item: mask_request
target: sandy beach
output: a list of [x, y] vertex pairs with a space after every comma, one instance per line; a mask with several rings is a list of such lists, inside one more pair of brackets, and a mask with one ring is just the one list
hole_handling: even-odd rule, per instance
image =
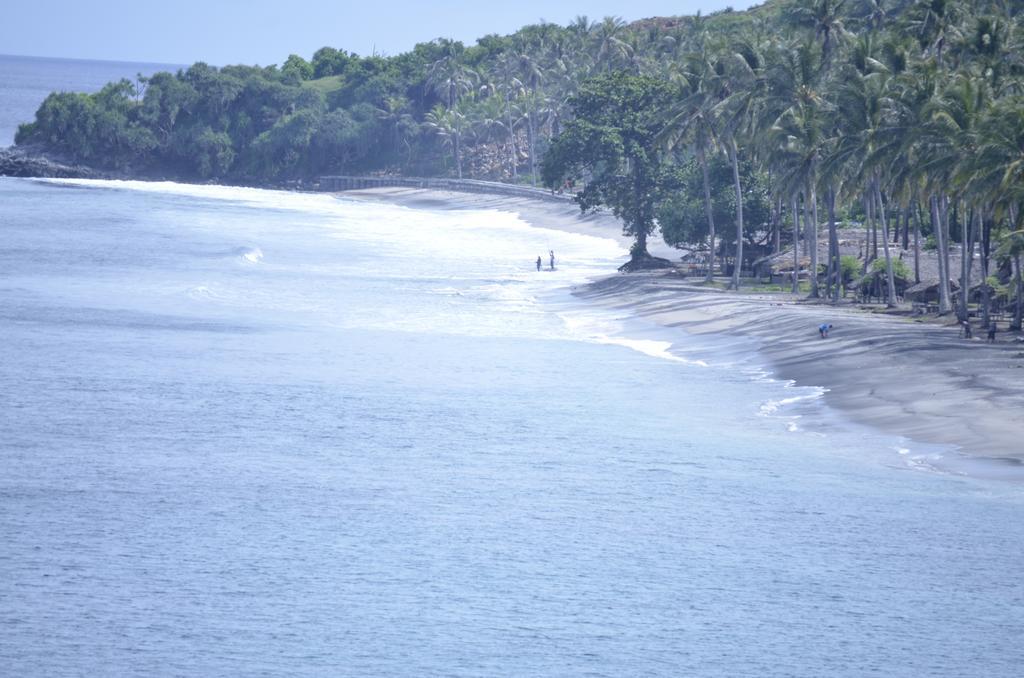
[[[827, 389], [826, 402], [856, 422], [917, 441], [956, 446], [961, 453], [945, 467], [951, 472], [1024, 480], [1024, 346], [1005, 332], [994, 346], [981, 339], [960, 340], [956, 327], [902, 317], [884, 316], [842, 306], [813, 303], [785, 294], [726, 293], [698, 286], [672, 271], [623, 275], [610, 271], [610, 276], [574, 290], [580, 298], [689, 333], [714, 336], [741, 335], [753, 339], [778, 378]], [[495, 196], [409, 189], [390, 188], [348, 192], [344, 196], [431, 209], [493, 209], [515, 212], [534, 225], [614, 238], [629, 246], [618, 221], [608, 213], [582, 217], [574, 204]], [[677, 259], [679, 254], [654, 237], [651, 253]], [[822, 340], [816, 329], [821, 322], [835, 325], [830, 337]]]

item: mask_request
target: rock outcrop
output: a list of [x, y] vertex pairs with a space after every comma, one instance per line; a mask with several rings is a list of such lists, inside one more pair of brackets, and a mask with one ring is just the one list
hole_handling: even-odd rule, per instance
[[0, 149], [0, 176], [54, 178], [102, 178], [101, 174], [86, 166], [65, 163], [43, 155], [12, 146], [5, 149]]

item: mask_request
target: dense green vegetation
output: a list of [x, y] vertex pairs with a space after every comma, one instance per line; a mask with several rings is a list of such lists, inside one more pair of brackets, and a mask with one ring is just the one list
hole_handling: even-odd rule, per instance
[[573, 99], [574, 116], [566, 125], [545, 158], [543, 176], [547, 184], [556, 185], [567, 176], [586, 175], [587, 180], [576, 198], [583, 210], [608, 205], [623, 222], [625, 234], [635, 237], [632, 261], [650, 259], [645, 242], [656, 226], [656, 207], [670, 196], [675, 188], [671, 167], [661, 159], [662, 145], [657, 138], [664, 124], [660, 112], [672, 104], [674, 89], [663, 81], [647, 76], [631, 76], [620, 70], [587, 80]]
[[[886, 296], [895, 300], [894, 262], [915, 243], [934, 242], [940, 309], [966, 315], [968, 296], [954, 296], [950, 280], [991, 279], [1019, 298], [1024, 167], [1024, 28], [1020, 0], [772, 0], [747, 12], [624, 23], [616, 19], [527, 26], [511, 36], [488, 35], [469, 47], [446, 39], [425, 43], [402, 55], [363, 57], [325, 46], [308, 60], [293, 54], [280, 67], [206, 66], [110, 85], [98, 94], [53, 93], [40, 108], [35, 121], [20, 128], [17, 140], [96, 166], [189, 179], [266, 183], [336, 172], [385, 172], [540, 183], [541, 161], [549, 153], [543, 178], [555, 189], [574, 182], [582, 207], [611, 206], [638, 240], [637, 255], [657, 222], [671, 243], [704, 241], [705, 250], [749, 265], [752, 251], [779, 250], [800, 239], [814, 271], [827, 271], [822, 281], [811, 275], [811, 296], [838, 295], [847, 266], [840, 265], [836, 223], [843, 218], [864, 221], [875, 236], [860, 265], [866, 275], [876, 258], [884, 259]], [[962, 258], [959, 272], [949, 265], [959, 249], [981, 255]], [[819, 262], [818, 223], [830, 225]], [[996, 285], [980, 286], [985, 311]], [[614, 100], [617, 114], [602, 113], [600, 103]], [[732, 266], [733, 286], [739, 286], [742, 266]]]

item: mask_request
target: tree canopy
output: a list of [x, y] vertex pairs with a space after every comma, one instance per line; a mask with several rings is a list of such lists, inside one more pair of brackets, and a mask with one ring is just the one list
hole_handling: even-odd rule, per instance
[[589, 79], [570, 101], [574, 114], [545, 157], [542, 173], [546, 185], [557, 187], [568, 177], [586, 176], [586, 182], [575, 198], [584, 211], [608, 205], [622, 221], [625, 234], [636, 238], [631, 260], [634, 267], [651, 258], [646, 247], [646, 238], [655, 228], [656, 207], [672, 188], [674, 175], [662, 159], [662, 146], [657, 137], [663, 126], [662, 112], [675, 95], [675, 89], [663, 81], [649, 76], [636, 76], [620, 71]]

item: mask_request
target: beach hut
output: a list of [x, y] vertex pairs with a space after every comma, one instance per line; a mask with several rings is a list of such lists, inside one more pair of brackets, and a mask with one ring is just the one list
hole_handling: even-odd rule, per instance
[[[859, 295], [865, 303], [869, 303], [876, 299], [880, 301], [888, 301], [888, 287], [886, 279], [886, 271], [883, 269], [869, 271], [855, 282], [853, 287], [857, 289]], [[897, 297], [896, 302], [905, 299], [905, 293], [910, 287], [910, 282], [899, 274], [894, 274], [894, 279]]]
[[[939, 304], [939, 280], [935, 278], [931, 279], [925, 280], [906, 288], [903, 294], [905, 300], [909, 302], [924, 304]], [[959, 290], [958, 281], [950, 279], [950, 290]]]

